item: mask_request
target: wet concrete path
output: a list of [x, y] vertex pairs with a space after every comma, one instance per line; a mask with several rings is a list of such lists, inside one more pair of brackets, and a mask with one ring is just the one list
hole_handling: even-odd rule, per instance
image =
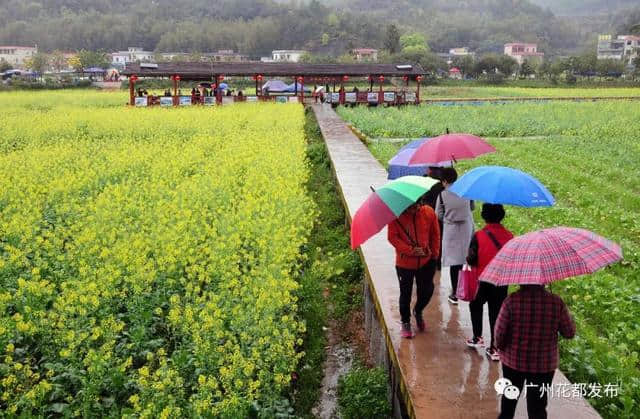
[[[454, 307], [446, 301], [450, 288], [447, 269], [435, 278], [436, 291], [424, 314], [428, 330], [411, 340], [400, 339], [400, 318], [398, 310], [399, 289], [394, 268], [394, 251], [386, 239], [386, 229], [365, 243], [360, 249], [382, 328], [386, 335], [391, 361], [400, 372], [406, 393], [398, 396], [405, 401], [409, 415], [418, 418], [496, 418], [499, 410], [499, 399], [493, 386], [500, 374], [499, 363], [489, 361], [482, 351], [468, 349], [463, 341], [471, 335], [471, 325], [467, 302]], [[350, 220], [370, 192], [370, 186], [377, 188], [386, 183], [386, 171], [329, 105], [312, 105], [324, 137], [347, 215]], [[549, 418], [595, 418], [600, 417], [583, 398], [563, 399], [550, 399]], [[526, 418], [524, 399], [520, 399], [517, 417]], [[569, 383], [558, 370], [554, 383]], [[489, 325], [485, 315], [485, 340], [489, 340]]]

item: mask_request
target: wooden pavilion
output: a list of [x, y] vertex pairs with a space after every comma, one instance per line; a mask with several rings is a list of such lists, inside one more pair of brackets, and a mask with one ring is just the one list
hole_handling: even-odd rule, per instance
[[[303, 104], [305, 100], [304, 89], [305, 84], [333, 85], [333, 93], [325, 92], [325, 99], [334, 104], [352, 104], [361, 103], [394, 105], [420, 103], [420, 84], [423, 79], [424, 71], [420, 65], [382, 64], [317, 64], [249, 62], [243, 63], [220, 63], [188, 62], [184, 63], [129, 64], [121, 74], [129, 78], [130, 105], [141, 104], [141, 100], [135, 96], [135, 83], [140, 78], [170, 78], [173, 82], [173, 98], [163, 98], [161, 104], [165, 106], [187, 104], [189, 100], [178, 95], [180, 81], [208, 82], [214, 89], [227, 77], [237, 77], [250, 78], [256, 82], [256, 96], [234, 97], [236, 101], [298, 100]], [[293, 96], [265, 95], [262, 91], [263, 82], [274, 77], [292, 80], [294, 85]], [[351, 78], [366, 78], [371, 86], [366, 92], [345, 92], [344, 85]], [[401, 78], [406, 87], [398, 91], [384, 91], [384, 81], [392, 78]], [[211, 98], [199, 98], [201, 104], [222, 104], [222, 89], [216, 89], [217, 95]], [[416, 91], [409, 91], [410, 82], [416, 82]], [[379, 89], [374, 90], [374, 84], [379, 84]], [[340, 86], [339, 92], [335, 92], [336, 86]]]

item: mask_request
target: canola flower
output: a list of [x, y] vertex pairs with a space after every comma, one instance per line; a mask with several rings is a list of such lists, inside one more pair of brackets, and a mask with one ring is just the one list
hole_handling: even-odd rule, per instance
[[[11, 415], [37, 417], [60, 414], [72, 417], [124, 416], [129, 417], [244, 417], [253, 403], [281, 398], [302, 355], [298, 350], [305, 327], [297, 315], [296, 277], [305, 256], [300, 253], [315, 218], [315, 209], [305, 189], [309, 169], [305, 158], [304, 117], [301, 106], [252, 104], [213, 109], [132, 109], [118, 105], [104, 110], [66, 92], [57, 98], [64, 103], [39, 106], [40, 94], [34, 94], [30, 102], [13, 94], [0, 94], [0, 275], [0, 409]], [[99, 102], [104, 94], [95, 93], [92, 100]]]

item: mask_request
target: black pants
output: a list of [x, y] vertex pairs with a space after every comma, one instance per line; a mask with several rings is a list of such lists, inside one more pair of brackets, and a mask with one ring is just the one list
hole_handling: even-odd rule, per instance
[[450, 266], [450, 276], [452, 289], [451, 296], [456, 296], [458, 281], [459, 274], [463, 267], [463, 265], [454, 265]]
[[485, 303], [488, 303], [489, 318], [491, 337], [491, 347], [494, 347], [494, 328], [501, 306], [507, 296], [508, 290], [508, 286], [504, 286], [498, 287], [492, 284], [485, 282], [480, 282], [476, 298], [470, 302], [469, 306], [473, 330], [474, 337], [481, 337], [483, 332], [483, 308]]
[[417, 293], [417, 299], [415, 307], [415, 312], [420, 315], [431, 299], [434, 291], [434, 286], [433, 281], [436, 265], [436, 260], [430, 260], [427, 264], [417, 270], [414, 270], [396, 267], [400, 288], [400, 292], [399, 305], [401, 317], [403, 323], [409, 323], [411, 318], [411, 312], [410, 308], [414, 278], [416, 283]]
[[[547, 419], [547, 414], [546, 409], [548, 400], [547, 396], [548, 392], [539, 390], [544, 386], [549, 387], [552, 381], [555, 371], [547, 373], [528, 373], [515, 370], [503, 364], [503, 377], [509, 379], [513, 385], [519, 389], [521, 394], [525, 383], [533, 386], [527, 388], [527, 410], [529, 419]], [[503, 395], [501, 401], [501, 412], [498, 419], [510, 419], [514, 417], [518, 399], [510, 400]]]

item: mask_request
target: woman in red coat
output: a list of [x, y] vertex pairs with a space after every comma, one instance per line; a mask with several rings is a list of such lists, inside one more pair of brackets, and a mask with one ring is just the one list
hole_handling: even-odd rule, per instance
[[[481, 214], [487, 225], [481, 230], [475, 233], [472, 239], [467, 260], [468, 265], [477, 267], [479, 276], [503, 246], [513, 238], [513, 234], [500, 224], [505, 216], [505, 211], [502, 205], [484, 203]], [[469, 305], [474, 336], [466, 341], [468, 347], [483, 347], [483, 304], [488, 303], [489, 318], [491, 338], [490, 344], [486, 349], [486, 355], [496, 362], [500, 360], [498, 353], [495, 348], [494, 339], [494, 328], [501, 306], [508, 294], [508, 286], [496, 286], [487, 282], [480, 281], [477, 296]]]
[[402, 337], [409, 338], [414, 336], [410, 323], [411, 315], [410, 307], [414, 278], [416, 283], [417, 293], [417, 300], [413, 311], [418, 329], [423, 332], [425, 328], [422, 312], [429, 302], [433, 294], [434, 288], [433, 280], [440, 249], [440, 231], [437, 218], [432, 207], [415, 204], [410, 207], [396, 220], [388, 226], [388, 240], [394, 247], [396, 251], [396, 267], [400, 288], [400, 294], [399, 305], [402, 322]]

